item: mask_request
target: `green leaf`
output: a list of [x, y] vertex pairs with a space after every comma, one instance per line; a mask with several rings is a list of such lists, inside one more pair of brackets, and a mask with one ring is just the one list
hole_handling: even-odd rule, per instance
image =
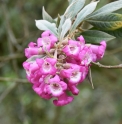
[[97, 17], [101, 17], [100, 16], [108, 14], [113, 12], [117, 10], [122, 8], [122, 0], [118, 0], [120, 1], [117, 1], [110, 3], [106, 5], [94, 12], [90, 15], [89, 16], [88, 18], [87, 16], [87, 20], [89, 18], [92, 18], [92, 19]]
[[57, 28], [55, 23], [51, 23], [45, 20], [35, 20], [37, 28], [41, 30], [50, 30], [50, 32], [54, 34], [55, 36], [59, 35], [57, 33]]
[[74, 0], [70, 1], [71, 3], [66, 10], [64, 14], [65, 17], [66, 15], [66, 18], [70, 18], [73, 19], [82, 8], [84, 6], [85, 2], [85, 0]]
[[93, 2], [89, 4], [84, 7], [78, 14], [76, 19], [71, 28], [70, 32], [74, 32], [77, 27], [84, 19], [84, 18], [90, 14], [94, 11], [96, 7], [98, 2]]
[[116, 37], [117, 38], [122, 38], [122, 28], [112, 31], [106, 31], [107, 33]]
[[66, 33], [67, 33], [71, 26], [71, 19], [66, 19], [63, 25], [62, 24], [62, 29], [60, 37], [61, 41], [63, 39]]
[[99, 16], [93, 19], [90, 19], [86, 21], [88, 22], [92, 25], [98, 29], [103, 30], [109, 31], [110, 30], [115, 30], [121, 28], [122, 28], [122, 14], [112, 13], [109, 14], [100, 16]]
[[54, 21], [50, 15], [45, 11], [44, 7], [43, 6], [42, 13], [43, 19], [48, 21], [52, 23], [54, 23]]
[[86, 42], [91, 43], [99, 43], [104, 40], [107, 41], [109, 41], [115, 38], [115, 37], [112, 36], [104, 32], [95, 30], [88, 30], [90, 31], [86, 31], [81, 34], [82, 36], [83, 34], [84, 39], [85, 37]]

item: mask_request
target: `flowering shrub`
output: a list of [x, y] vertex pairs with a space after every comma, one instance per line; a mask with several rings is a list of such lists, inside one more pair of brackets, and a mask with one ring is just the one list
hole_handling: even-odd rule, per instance
[[[93, 1], [82, 9], [82, 8], [86, 0], [69, 0], [69, 6], [65, 11], [64, 15], [60, 16], [54, 20], [51, 18], [43, 8], [43, 20], [36, 20], [36, 26], [41, 30], [45, 30], [37, 40], [36, 42], [30, 42], [28, 46], [25, 50], [25, 55], [28, 59], [23, 64], [24, 69], [26, 70], [27, 78], [32, 84], [33, 90], [41, 97], [45, 99], [49, 99], [54, 98], [53, 103], [57, 106], [62, 106], [72, 102], [74, 98], [73, 95], [78, 95], [79, 92], [78, 85], [82, 83], [87, 76], [89, 76], [90, 66], [97, 61], [103, 58], [105, 52], [106, 46], [106, 41], [113, 39], [114, 37], [104, 32], [95, 30], [89, 30], [85, 31], [82, 27], [85, 20], [97, 28], [101, 25], [92, 20], [98, 19], [105, 16], [110, 16], [111, 12], [116, 10], [120, 8], [120, 7], [109, 10], [106, 10], [106, 14], [103, 16], [104, 11], [104, 7], [94, 12], [95, 9], [98, 2], [93, 2]], [[94, 39], [91, 35], [95, 35], [98, 38]], [[118, 4], [120, 1], [114, 2], [112, 4]], [[96, 42], [98, 44], [93, 44], [92, 41]], [[107, 6], [112, 6], [109, 3]], [[69, 96], [69, 91], [72, 95]], [[97, 31], [97, 33], [93, 34], [93, 33]], [[91, 33], [88, 32], [91, 31]], [[79, 5], [80, 2], [80, 7]]]
[[[53, 97], [58, 99], [53, 101], [53, 102], [56, 106], [60, 106], [65, 105], [69, 103], [74, 99], [73, 96], [68, 96], [66, 92], [69, 91], [74, 95], [78, 95], [79, 91], [77, 87], [78, 85], [79, 84], [83, 82], [87, 75], [90, 64], [92, 61], [94, 62], [102, 58], [104, 54], [106, 47], [106, 42], [101, 40], [100, 45], [97, 45], [85, 44], [85, 40], [84, 40], [83, 36], [78, 37], [77, 40], [68, 39], [61, 42], [58, 41], [57, 37], [50, 33], [50, 31], [46, 31], [41, 34], [41, 38], [38, 38], [36, 43], [31, 42], [25, 50], [25, 56], [30, 59], [32, 59], [36, 54], [38, 57], [31, 61], [27, 61], [23, 63], [23, 66], [26, 71], [28, 80], [33, 84], [33, 90], [41, 97], [45, 99], [50, 99]], [[40, 58], [40, 56], [41, 55], [44, 57]]]

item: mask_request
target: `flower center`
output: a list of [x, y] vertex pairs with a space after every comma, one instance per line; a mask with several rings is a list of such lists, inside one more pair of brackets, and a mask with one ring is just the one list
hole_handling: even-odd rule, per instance
[[59, 84], [55, 83], [54, 84], [53, 82], [52, 87], [54, 91], [56, 90], [60, 90], [60, 88]]
[[44, 68], [48, 70], [50, 68], [50, 64], [47, 62], [44, 63]]
[[80, 81], [81, 77], [81, 72], [77, 71], [73, 71], [75, 72], [72, 72], [72, 74], [70, 78], [70, 81], [74, 83], [78, 83]]
[[76, 49], [74, 46], [71, 46], [69, 47], [72, 52]]
[[73, 72], [72, 75], [72, 77], [76, 77], [78, 73], [79, 72]]

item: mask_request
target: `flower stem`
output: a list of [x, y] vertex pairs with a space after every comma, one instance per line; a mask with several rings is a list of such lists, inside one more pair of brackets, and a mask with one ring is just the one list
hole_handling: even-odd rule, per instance
[[122, 68], [122, 64], [116, 65], [104, 65], [98, 62], [97, 63], [95, 62], [91, 62], [94, 64], [100, 67], [105, 68], [111, 69]]

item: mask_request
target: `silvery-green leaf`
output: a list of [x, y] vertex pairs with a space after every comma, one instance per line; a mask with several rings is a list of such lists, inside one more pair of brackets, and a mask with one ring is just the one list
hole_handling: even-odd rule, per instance
[[62, 40], [66, 33], [67, 33], [71, 26], [71, 19], [66, 19], [63, 25], [62, 24], [62, 29], [60, 37], [61, 41]]
[[64, 14], [67, 18], [69, 18], [73, 19], [82, 8], [84, 6], [85, 2], [85, 0], [73, 0], [66, 10]]
[[34, 55], [32, 56], [25, 61], [28, 62], [32, 62], [39, 58], [42, 58], [46, 56], [44, 55]]
[[73, 0], [68, 0], [69, 4], [71, 4]]
[[63, 14], [61, 17], [60, 23], [58, 29], [58, 33], [60, 36], [62, 29], [62, 25], [64, 24], [65, 20], [65, 18]]
[[98, 1], [97, 2], [93, 2], [85, 6], [78, 14], [76, 19], [71, 28], [70, 32], [73, 32], [77, 27], [84, 19], [85, 17], [92, 13], [95, 9], [97, 5]]
[[56, 27], [59, 27], [60, 22], [61, 18], [59, 14], [58, 13], [58, 17], [56, 19]]
[[122, 0], [118, 0], [120, 1], [117, 1], [110, 3], [106, 5], [94, 12], [90, 15], [88, 15], [90, 16], [86, 18], [94, 18], [98, 16], [105, 15], [115, 11], [122, 8]]
[[55, 23], [51, 23], [45, 20], [35, 20], [37, 28], [41, 30], [50, 30], [51, 34], [52, 32], [56, 37], [57, 35], [57, 28]]
[[52, 23], [54, 22], [54, 21], [50, 15], [46, 12], [44, 7], [43, 6], [42, 13], [43, 19], [48, 21]]

